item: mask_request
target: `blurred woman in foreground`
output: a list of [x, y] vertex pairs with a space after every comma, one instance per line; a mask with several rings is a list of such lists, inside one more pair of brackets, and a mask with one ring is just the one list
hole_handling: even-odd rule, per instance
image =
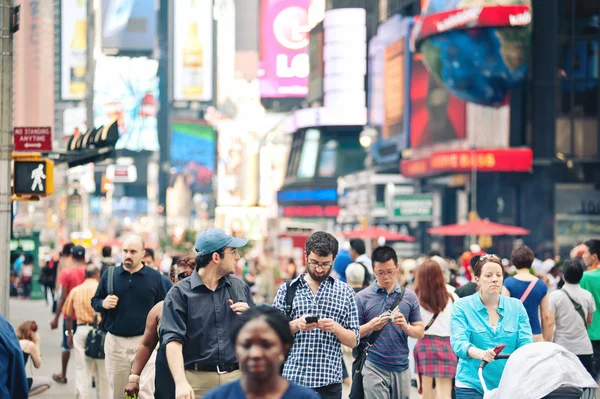
[[221, 386], [211, 391], [206, 395], [204, 399], [235, 399], [258, 398], [285, 399], [318, 399], [319, 397], [316, 393], [308, 388], [291, 383], [280, 375], [281, 366], [293, 343], [293, 338], [287, 318], [274, 307], [263, 305], [259, 305], [245, 312], [238, 316], [233, 326], [232, 337], [242, 373], [241, 379]]

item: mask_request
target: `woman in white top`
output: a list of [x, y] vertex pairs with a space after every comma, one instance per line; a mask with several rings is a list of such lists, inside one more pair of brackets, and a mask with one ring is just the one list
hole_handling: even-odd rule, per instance
[[[417, 343], [414, 353], [416, 368], [420, 380], [419, 391], [423, 399], [431, 399], [436, 398], [436, 390], [438, 399], [450, 399], [452, 394], [452, 381], [455, 376], [458, 360], [450, 345], [450, 317], [452, 312], [455, 296], [446, 290], [444, 277], [440, 265], [433, 260], [427, 260], [417, 269], [416, 273], [414, 290], [419, 300], [422, 319], [425, 324], [425, 337]], [[433, 388], [434, 378], [436, 389]]]
[[553, 342], [560, 345], [577, 356], [594, 379], [598, 377], [594, 372], [593, 347], [587, 332], [587, 328], [592, 322], [593, 313], [596, 309], [594, 298], [590, 292], [580, 287], [579, 283], [584, 273], [584, 264], [578, 259], [566, 260], [563, 265], [563, 276], [565, 283], [562, 289], [551, 292], [549, 300], [549, 326], [550, 330], [554, 329]]

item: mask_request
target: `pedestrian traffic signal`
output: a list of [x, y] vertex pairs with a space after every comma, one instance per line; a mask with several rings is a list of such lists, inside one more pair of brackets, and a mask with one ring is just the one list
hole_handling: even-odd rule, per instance
[[13, 175], [13, 194], [17, 196], [46, 196], [52, 194], [54, 189], [53, 175], [54, 171], [54, 162], [46, 158], [36, 159], [18, 158], [14, 160]]

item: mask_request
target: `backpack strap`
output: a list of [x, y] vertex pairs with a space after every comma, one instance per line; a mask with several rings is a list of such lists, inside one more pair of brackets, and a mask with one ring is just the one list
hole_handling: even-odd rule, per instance
[[363, 281], [363, 288], [369, 287], [368, 286], [372, 283], [371, 274], [369, 270], [365, 264], [361, 262], [356, 262], [354, 263], [360, 264], [363, 268], [365, 273]]
[[116, 266], [110, 266], [107, 271], [107, 289], [108, 295], [113, 295], [114, 293], [114, 274]]
[[294, 297], [295, 297], [298, 286], [298, 281], [296, 280], [293, 284], [291, 280], [287, 280], [286, 282], [286, 286], [285, 309], [285, 313], [289, 320], [291, 320], [292, 309]]
[[240, 296], [240, 290], [237, 289], [237, 281], [240, 281], [239, 280], [232, 278], [227, 277], [227, 281], [225, 284], [225, 286], [233, 303], [244, 302], [246, 301], [244, 295]]
[[[398, 307], [404, 296], [405, 292], [405, 287], [401, 286], [401, 291], [397, 295], [395, 299], [390, 308], [391, 312], [392, 311], [397, 307]], [[383, 330], [383, 328], [380, 330], [372, 332], [368, 337], [367, 341], [367, 345], [368, 343], [366, 350], [373, 345]]]

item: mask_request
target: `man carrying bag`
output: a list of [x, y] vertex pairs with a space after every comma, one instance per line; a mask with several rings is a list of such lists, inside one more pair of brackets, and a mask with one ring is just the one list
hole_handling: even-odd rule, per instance
[[[421, 319], [419, 303], [416, 294], [411, 290], [400, 286], [396, 281], [398, 269], [398, 260], [395, 252], [389, 245], [375, 249], [372, 256], [374, 273], [376, 277], [375, 283], [358, 293], [356, 298], [360, 324], [360, 333], [362, 341], [353, 366], [353, 383], [350, 395], [350, 399], [409, 399], [411, 392], [407, 337], [421, 339], [424, 335], [424, 327]], [[390, 353], [389, 347], [398, 348]]]
[[[77, 329], [73, 335], [73, 330], [67, 330], [67, 345], [74, 350], [76, 365], [76, 391], [79, 398], [91, 398], [91, 376], [92, 364], [96, 365], [96, 382], [98, 398], [103, 398], [107, 397], [108, 388], [103, 357], [89, 356], [89, 348], [88, 337], [94, 333], [96, 338], [101, 338], [102, 331], [97, 329], [98, 316], [91, 305], [91, 300], [97, 289], [100, 276], [100, 272], [95, 265], [87, 265], [85, 272], [85, 279], [83, 283], [72, 290], [66, 300], [63, 309], [66, 319], [67, 326], [71, 326], [73, 315], [77, 320]], [[103, 348], [103, 342], [97, 341], [101, 346], [96, 346], [96, 352]]]

